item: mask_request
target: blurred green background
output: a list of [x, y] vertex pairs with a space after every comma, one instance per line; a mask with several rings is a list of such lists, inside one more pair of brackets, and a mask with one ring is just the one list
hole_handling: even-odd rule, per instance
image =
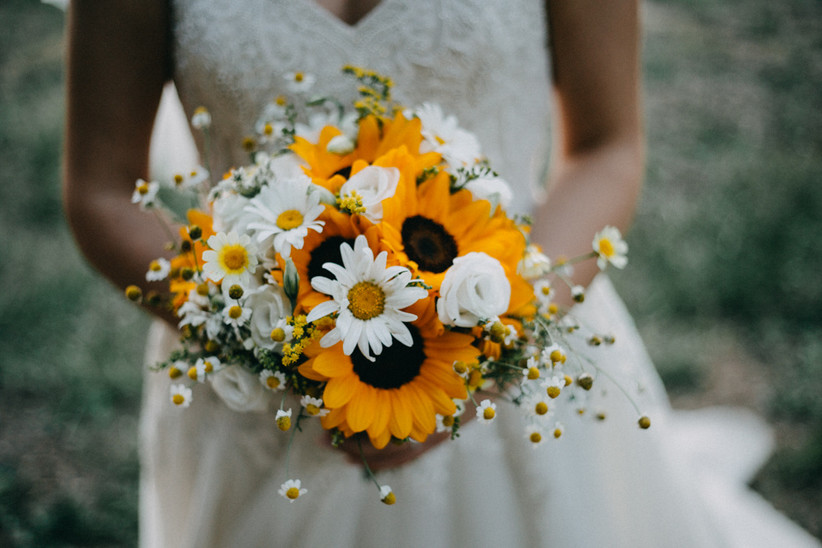
[[[752, 485], [778, 508], [822, 539], [822, 282], [822, 1], [728, 0], [655, 0], [644, 4], [645, 33], [644, 58], [649, 152], [647, 182], [636, 225], [629, 237], [632, 265], [614, 279], [638, 322], [676, 406], [689, 408], [714, 404], [743, 405], [761, 412], [775, 427], [778, 449]], [[0, 546], [134, 546], [137, 533], [137, 417], [140, 395], [141, 357], [148, 320], [86, 265], [72, 242], [61, 211], [59, 171], [63, 116], [63, 13], [35, 0], [4, 0], [0, 5], [0, 158], [0, 458]]]

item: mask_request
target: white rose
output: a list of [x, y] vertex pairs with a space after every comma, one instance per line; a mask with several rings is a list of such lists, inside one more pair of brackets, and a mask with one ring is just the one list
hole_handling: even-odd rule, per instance
[[283, 291], [280, 286], [267, 285], [262, 287], [249, 296], [246, 305], [252, 309], [250, 324], [251, 337], [257, 347], [272, 350], [277, 344], [271, 337], [271, 333], [280, 323], [283, 319], [290, 315], [290, 305]]
[[269, 396], [265, 389], [260, 383], [257, 376], [236, 365], [231, 365], [215, 374], [212, 378], [212, 386], [214, 390], [230, 409], [240, 412], [263, 411], [267, 409]]
[[244, 211], [250, 200], [233, 191], [223, 191], [213, 202], [213, 229], [217, 232], [223, 232], [233, 230], [242, 233], [246, 231], [248, 223], [252, 217]]
[[513, 199], [513, 194], [508, 183], [504, 179], [497, 177], [489, 176], [487, 177], [480, 177], [467, 183], [464, 188], [468, 189], [474, 196], [474, 198], [488, 200], [492, 205], [492, 212], [498, 204], [507, 210]]
[[504, 313], [508, 309], [511, 292], [511, 288], [502, 266], [497, 260], [482, 252], [473, 252], [455, 259], [453, 265], [447, 270], [440, 288], [440, 297], [437, 302], [437, 311], [440, 319], [444, 324], [461, 327], [472, 327]]
[[355, 192], [362, 198], [362, 204], [365, 208], [363, 215], [375, 224], [381, 222], [383, 213], [382, 201], [394, 195], [400, 178], [400, 174], [398, 168], [387, 168], [369, 165], [354, 175], [340, 187], [340, 196], [345, 197]]

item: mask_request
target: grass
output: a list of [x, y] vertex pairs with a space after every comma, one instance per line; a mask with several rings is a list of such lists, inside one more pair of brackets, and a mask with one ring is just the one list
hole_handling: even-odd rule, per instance
[[[767, 1], [656, 0], [645, 4], [645, 80], [649, 150], [647, 184], [634, 230], [629, 234], [633, 264], [615, 280], [635, 316], [676, 405], [686, 407], [719, 403], [746, 405], [766, 415], [777, 426], [778, 451], [753, 483], [771, 502], [822, 538], [822, 398], [822, 344], [818, 336], [822, 322], [822, 245], [822, 132], [822, 6], [815, 0]], [[137, 416], [140, 395], [141, 357], [148, 320], [86, 266], [73, 245], [60, 206], [59, 169], [63, 115], [63, 14], [34, 0], [3, 0], [0, 11], [0, 115], [0, 257], [0, 462], [0, 546], [128, 546], [137, 543]]]

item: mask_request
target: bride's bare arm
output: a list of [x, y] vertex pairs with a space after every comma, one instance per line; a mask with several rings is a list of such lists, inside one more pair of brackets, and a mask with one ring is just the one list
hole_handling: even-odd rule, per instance
[[[547, 202], [537, 211], [533, 237], [553, 259], [560, 254], [572, 256], [590, 252], [593, 235], [607, 223], [625, 231], [631, 222], [641, 186], [644, 163], [644, 141], [640, 110], [638, 5], [634, 0], [601, 1], [597, 0], [548, 0], [557, 120]], [[595, 262], [589, 261], [575, 268], [575, 282], [586, 286], [597, 272]]]
[[69, 223], [82, 250], [90, 262], [119, 287], [134, 283], [147, 287], [144, 275], [150, 260], [156, 258], [167, 236], [158, 222], [129, 201], [137, 178], [147, 178], [149, 141], [154, 118], [163, 86], [169, 75], [168, 32], [168, 12], [165, 0], [71, 0], [68, 29], [67, 97], [67, 120], [64, 183], [64, 202]]

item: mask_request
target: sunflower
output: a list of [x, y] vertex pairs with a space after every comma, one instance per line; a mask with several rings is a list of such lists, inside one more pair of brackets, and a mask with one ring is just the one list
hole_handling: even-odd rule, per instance
[[[402, 176], [394, 197], [383, 202], [383, 221], [378, 225], [381, 231], [383, 244], [397, 255], [401, 264], [407, 264], [431, 286], [439, 289], [446, 271], [456, 258], [474, 251], [483, 252], [498, 260], [503, 265], [514, 289], [517, 266], [523, 255], [526, 244], [525, 238], [513, 221], [498, 207], [492, 215], [491, 204], [486, 200], [475, 200], [468, 190], [460, 190], [451, 194], [449, 174], [442, 172], [419, 185], [407, 176]], [[400, 158], [389, 158], [394, 164], [402, 163]], [[374, 164], [378, 165], [388, 159], [387, 155]], [[394, 151], [394, 156], [402, 156], [402, 150]]]
[[300, 373], [311, 379], [326, 382], [322, 400], [331, 412], [321, 420], [326, 429], [339, 428], [347, 437], [359, 432], [366, 432], [375, 448], [383, 448], [392, 437], [399, 439], [411, 438], [423, 442], [436, 428], [436, 415], [452, 415], [457, 409], [452, 399], [465, 399], [467, 395], [464, 381], [452, 368], [454, 361], [474, 362], [479, 352], [472, 344], [473, 336], [453, 331], [445, 331], [437, 318], [432, 299], [425, 299], [407, 309], [419, 318], [408, 326], [413, 342], [410, 348], [402, 345], [387, 346], [372, 362], [355, 349], [349, 357], [344, 354], [341, 342], [328, 349], [321, 349], [316, 345], [306, 353], [314, 355], [300, 366]]
[[328, 150], [329, 141], [342, 134], [342, 130], [333, 126], [326, 126], [321, 132], [318, 142], [314, 144], [301, 137], [296, 137], [290, 148], [308, 164], [304, 172], [316, 183], [337, 194], [340, 187], [350, 176], [352, 167], [357, 160], [372, 164], [379, 158], [392, 150], [404, 147], [413, 157], [418, 174], [427, 167], [435, 165], [440, 161], [441, 155], [433, 152], [422, 154], [419, 151], [422, 138], [420, 121], [416, 118], [406, 119], [400, 112], [392, 119], [378, 119], [373, 116], [368, 116], [359, 121], [359, 132], [354, 150], [347, 154], [341, 155]]

